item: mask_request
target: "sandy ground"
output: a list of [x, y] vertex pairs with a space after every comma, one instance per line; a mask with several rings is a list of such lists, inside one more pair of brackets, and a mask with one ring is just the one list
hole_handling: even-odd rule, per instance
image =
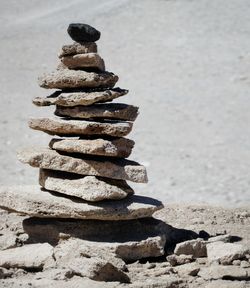
[[41, 133], [28, 129], [26, 122], [30, 116], [48, 115], [53, 113], [51, 109], [39, 109], [32, 105], [31, 100], [34, 96], [46, 96], [49, 92], [39, 88], [36, 82], [37, 76], [43, 72], [52, 70], [57, 63], [57, 52], [62, 45], [71, 42], [65, 30], [70, 22], [83, 22], [91, 24], [102, 32], [102, 37], [98, 43], [101, 56], [106, 60], [107, 69], [114, 72], [120, 76], [119, 87], [131, 89], [125, 101], [140, 106], [140, 116], [136, 122], [131, 136], [137, 143], [131, 158], [144, 163], [147, 167], [150, 181], [148, 185], [134, 185], [138, 192], [159, 198], [165, 202], [204, 202], [223, 205], [246, 205], [250, 203], [250, 174], [249, 170], [250, 156], [249, 111], [250, 25], [250, 2], [246, 0], [136, 0], [108, 0], [104, 1], [90, 0], [38, 0], [2, 0], [0, 12], [0, 59], [1, 67], [0, 82], [1, 112], [0, 127], [0, 185], [21, 184], [33, 184], [37, 182], [37, 170], [19, 163], [16, 159], [15, 151], [22, 147], [33, 145], [47, 145], [49, 137]]

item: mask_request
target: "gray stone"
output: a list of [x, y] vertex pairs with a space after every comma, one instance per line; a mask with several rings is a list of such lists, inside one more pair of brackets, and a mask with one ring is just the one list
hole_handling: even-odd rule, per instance
[[97, 104], [89, 106], [81, 106], [71, 107], [57, 106], [55, 111], [55, 115], [59, 116], [63, 116], [75, 118], [86, 119], [93, 118], [112, 119], [125, 120], [129, 121], [133, 121], [137, 118], [138, 114], [138, 107], [131, 105], [116, 103], [110, 103], [106, 104]]
[[62, 151], [70, 153], [77, 153], [93, 155], [105, 156], [114, 157], [125, 158], [129, 157], [131, 153], [135, 143], [131, 140], [126, 138], [118, 138], [109, 140], [101, 139], [102, 138], [94, 139], [59, 139], [53, 138], [49, 144], [50, 148], [58, 151]]
[[207, 256], [206, 245], [205, 241], [204, 241], [201, 239], [193, 239], [195, 240], [190, 240], [183, 242], [177, 244], [174, 251], [175, 254], [179, 255], [183, 254], [187, 255], [191, 255], [195, 258], [201, 257], [205, 257]]
[[148, 217], [151, 217], [153, 213], [163, 207], [161, 202], [151, 198], [139, 196], [132, 196], [127, 198], [122, 201], [110, 200], [93, 204], [80, 200], [72, 199], [58, 196], [57, 194], [42, 190], [41, 190], [39, 186], [28, 186], [1, 187], [0, 192], [1, 201], [0, 208], [10, 211], [14, 211], [31, 216], [49, 218], [64, 218], [87, 219], [114, 220], [125, 220]]
[[82, 199], [88, 201], [94, 202], [108, 199], [115, 200], [122, 199], [133, 193], [132, 189], [125, 181], [121, 180], [115, 180], [104, 178], [100, 179], [93, 176], [80, 176], [73, 174], [69, 173], [50, 170], [40, 169], [39, 182], [40, 185], [48, 190], [57, 192], [71, 196], [77, 197]]
[[39, 130], [51, 135], [60, 135], [58, 136], [64, 135], [68, 136], [69, 135], [77, 136], [84, 135], [106, 135], [116, 137], [122, 137], [128, 135], [132, 129], [133, 124], [130, 122], [107, 120], [103, 122], [99, 122], [80, 120], [70, 120], [54, 118], [35, 118], [29, 120], [29, 127], [35, 130]]
[[85, 156], [79, 158], [59, 154], [57, 151], [46, 148], [37, 148], [29, 148], [19, 152], [17, 156], [20, 161], [24, 163], [27, 163], [32, 166], [41, 168], [46, 169], [62, 171], [84, 175], [105, 177], [113, 179], [123, 180], [127, 180], [139, 183], [147, 183], [147, 175], [145, 167], [141, 165], [136, 162], [124, 159], [116, 159], [106, 158], [96, 157], [91, 159]]
[[96, 43], [92, 42], [79, 43], [75, 42], [75, 43], [67, 45], [62, 46], [61, 50], [58, 55], [59, 57], [60, 58], [66, 56], [79, 54], [88, 53], [96, 53], [97, 51], [97, 47]]
[[246, 281], [238, 281], [220, 280], [214, 280], [216, 281], [212, 281], [206, 284], [204, 288], [249, 288], [249, 285], [244, 282]]
[[126, 95], [128, 92], [128, 90], [117, 88], [111, 89], [106, 89], [102, 91], [94, 91], [82, 92], [84, 91], [76, 92], [68, 92], [56, 91], [51, 95], [47, 97], [37, 97], [33, 99], [33, 103], [38, 106], [44, 106], [57, 105], [69, 107], [79, 106], [77, 105], [86, 106], [91, 105], [95, 103], [99, 103], [111, 101], [119, 97]]
[[207, 253], [208, 261], [211, 262], [217, 262], [224, 265], [232, 264], [233, 260], [243, 259], [248, 252], [249, 254], [250, 248], [244, 247], [243, 245], [239, 244], [232, 243], [214, 242], [215, 243], [211, 243], [207, 244]]
[[218, 241], [225, 242], [230, 242], [232, 238], [232, 236], [228, 234], [224, 234], [226, 235], [217, 235], [219, 236], [210, 237], [207, 241], [207, 243], [218, 242]]
[[177, 255], [174, 254], [167, 256], [167, 260], [171, 265], [172, 266], [182, 265], [194, 261], [194, 259], [192, 255]]
[[0, 267], [9, 268], [19, 268], [38, 269], [42, 269], [46, 262], [47, 261], [51, 258], [52, 258], [53, 252], [53, 248], [50, 244], [46, 243], [42, 243], [44, 244], [31, 244], [20, 247], [9, 249], [2, 251], [0, 251]]
[[0, 250], [5, 250], [11, 248], [13, 248], [17, 246], [18, 239], [16, 235], [14, 233], [8, 232], [10, 233], [4, 233], [2, 236], [0, 233]]
[[200, 270], [200, 268], [198, 264], [194, 262], [192, 263], [188, 263], [181, 265], [177, 267], [175, 267], [175, 271], [177, 271], [177, 272], [181, 277], [186, 276], [196, 276]]
[[38, 83], [40, 87], [50, 89], [64, 89], [75, 88], [73, 89], [80, 88], [112, 88], [118, 80], [118, 76], [117, 76], [112, 73], [107, 71], [98, 73], [94, 72], [88, 72], [81, 70], [77, 70], [64, 69], [60, 70], [57, 70], [53, 72], [49, 73], [43, 75], [38, 78]]
[[105, 65], [103, 59], [96, 53], [86, 53], [84, 54], [79, 54], [67, 56], [65, 56], [61, 58], [61, 62], [68, 68], [71, 69], [84, 68], [88, 68], [97, 69], [101, 71], [104, 71], [105, 69]]

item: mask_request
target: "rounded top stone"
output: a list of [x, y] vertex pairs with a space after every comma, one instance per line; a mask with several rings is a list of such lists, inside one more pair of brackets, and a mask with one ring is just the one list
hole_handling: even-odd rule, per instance
[[67, 31], [69, 35], [74, 41], [79, 42], [94, 42], [98, 40], [99, 40], [101, 33], [93, 27], [87, 24], [79, 23], [71, 23], [68, 28]]

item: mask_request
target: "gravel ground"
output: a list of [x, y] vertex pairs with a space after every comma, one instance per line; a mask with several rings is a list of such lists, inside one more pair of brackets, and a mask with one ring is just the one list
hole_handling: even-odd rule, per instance
[[165, 202], [203, 202], [230, 206], [250, 204], [250, 181], [249, 164], [250, 160], [249, 107], [250, 102], [248, 93], [250, 82], [249, 74], [250, 62], [250, 2], [246, 0], [178, 0], [172, 1], [154, 0], [109, 0], [105, 1], [89, 0], [60, 0], [48, 1], [2, 0], [0, 14], [1, 100], [0, 111], [1, 115], [0, 126], [0, 184], [36, 184], [38, 170], [23, 165], [16, 160], [15, 151], [22, 147], [33, 145], [46, 145], [50, 137], [29, 129], [26, 124], [28, 117], [52, 114], [52, 110], [33, 107], [31, 100], [34, 96], [45, 96], [48, 92], [38, 87], [36, 79], [43, 72], [52, 70], [57, 64], [57, 52], [62, 45], [71, 42], [66, 32], [69, 22], [83, 22], [91, 24], [102, 32], [102, 40], [98, 41], [100, 54], [106, 61], [107, 70], [114, 72], [120, 76], [119, 87], [130, 89], [130, 93], [124, 98], [125, 102], [140, 105], [140, 116], [136, 122], [131, 136], [136, 142], [136, 146], [131, 157], [147, 166], [150, 181], [148, 185], [134, 185], [138, 192], [156, 197]]

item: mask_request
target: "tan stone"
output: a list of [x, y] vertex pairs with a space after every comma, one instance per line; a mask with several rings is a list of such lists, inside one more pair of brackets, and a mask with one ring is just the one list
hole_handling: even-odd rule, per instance
[[57, 106], [56, 108], [55, 115], [60, 116], [65, 116], [75, 118], [87, 119], [91, 118], [114, 119], [122, 120], [133, 121], [137, 118], [138, 114], [138, 107], [131, 105], [116, 103], [109, 103], [107, 104], [97, 104], [89, 106], [83, 106], [69, 107]]
[[108, 88], [112, 88], [118, 80], [118, 76], [117, 76], [110, 72], [102, 72], [98, 73], [94, 72], [89, 72], [78, 70], [60, 69], [62, 70], [57, 70], [53, 72], [45, 74], [38, 78], [38, 83], [41, 87], [49, 89], [53, 89], [86, 88], [96, 88], [101, 87]]
[[50, 148], [54, 149], [58, 151], [62, 151], [70, 153], [79, 153], [84, 154], [104, 156], [115, 157], [128, 158], [131, 153], [134, 146], [134, 141], [126, 138], [118, 138], [110, 140], [100, 139], [102, 138], [94, 139], [59, 139], [53, 138], [49, 144]]
[[105, 66], [104, 61], [97, 53], [86, 53], [84, 54], [79, 54], [67, 56], [65, 56], [61, 58], [61, 62], [67, 67], [70, 69], [85, 68], [90, 68], [97, 69], [101, 71], [103, 71], [105, 70]]
[[59, 58], [63, 57], [64, 56], [80, 54], [87, 53], [96, 53], [97, 51], [97, 46], [95, 42], [91, 42], [81, 43], [82, 44], [75, 42], [73, 44], [65, 45], [63, 45], [60, 52], [59, 53]]
[[154, 199], [140, 196], [134, 196], [128, 197], [121, 201], [112, 200], [91, 204], [85, 201], [62, 197], [57, 194], [42, 190], [39, 186], [26, 186], [0, 187], [0, 195], [1, 199], [0, 208], [10, 211], [14, 211], [31, 216], [42, 218], [64, 218], [87, 219], [112, 220], [125, 220], [148, 217], [151, 217], [154, 212], [162, 208], [162, 203]]
[[128, 194], [133, 194], [133, 190], [125, 181], [121, 180], [115, 180], [104, 178], [100, 179], [93, 176], [77, 176], [79, 175], [63, 172], [50, 170], [40, 169], [40, 173], [39, 180], [40, 185], [48, 190], [57, 192], [71, 196], [77, 197], [87, 201], [95, 202], [107, 199], [117, 200], [118, 199], [122, 199], [128, 196]]
[[18, 158], [21, 162], [26, 163], [32, 166], [41, 168], [69, 172], [74, 173], [82, 175], [88, 175], [104, 177], [121, 180], [127, 180], [139, 183], [147, 183], [147, 175], [145, 167], [141, 165], [136, 162], [123, 159], [116, 159], [112, 161], [110, 158], [95, 158], [85, 157], [78, 158], [60, 154], [56, 151], [45, 148], [40, 148], [32, 147], [19, 152], [18, 154]]
[[66, 136], [71, 135], [75, 136], [86, 135], [105, 135], [117, 137], [122, 137], [128, 135], [132, 129], [133, 123], [129, 122], [121, 121], [108, 120], [101, 122], [90, 121], [78, 120], [71, 120], [56, 118], [35, 118], [29, 120], [29, 127], [35, 130], [39, 130], [47, 133], [51, 135], [57, 135], [61, 136], [66, 135]]
[[37, 97], [33, 99], [33, 103], [38, 106], [45, 106], [56, 105], [72, 107], [72, 106], [76, 106], [80, 105], [85, 106], [91, 105], [95, 103], [100, 103], [104, 102], [111, 101], [116, 98], [120, 97], [127, 94], [128, 90], [118, 88], [115, 88], [111, 89], [106, 89], [102, 91], [76, 92], [67, 92], [57, 91], [55, 92], [51, 95], [47, 97]]

